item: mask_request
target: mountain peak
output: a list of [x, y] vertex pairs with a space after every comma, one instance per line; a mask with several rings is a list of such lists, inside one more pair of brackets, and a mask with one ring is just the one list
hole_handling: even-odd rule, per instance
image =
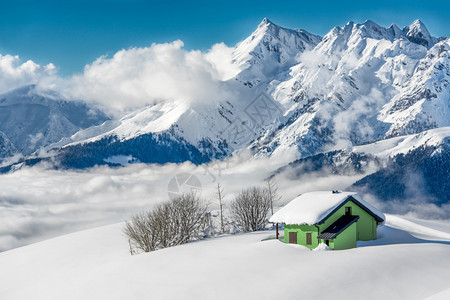
[[366, 33], [370, 35], [368, 36], [372, 36], [380, 38], [388, 38], [388, 36], [386, 34], [386, 28], [383, 27], [371, 20], [367, 20], [360, 25], [360, 26], [366, 29]]
[[366, 21], [362, 23], [362, 25], [369, 26], [373, 26], [380, 27], [378, 24], [371, 20], [366, 20]]
[[426, 35], [430, 36], [429, 32], [425, 25], [421, 20], [417, 19], [407, 27], [408, 29], [408, 33], [414, 34], [421, 33], [424, 35]]
[[424, 24], [420, 19], [415, 19], [417, 20], [413, 21], [409, 27], [411, 28], [414, 27], [422, 27], [426, 29], [426, 28]]
[[425, 25], [418, 19], [416, 19], [411, 25], [404, 28], [405, 33], [406, 31], [406, 36], [411, 42], [422, 45], [429, 48], [430, 47], [434, 44], [433, 38], [431, 36]]
[[276, 25], [266, 17], [260, 22], [261, 23], [257, 26], [260, 27], [267, 25]]
[[282, 69], [287, 70], [292, 66], [298, 63], [296, 59], [298, 54], [315, 47], [319, 42], [321, 38], [304, 30], [284, 28], [275, 24], [267, 18], [264, 18], [253, 33], [246, 39], [237, 45], [233, 52], [233, 57], [234, 63], [242, 68], [242, 70], [239, 76], [247, 76], [245, 84], [251, 87], [265, 79], [264, 78], [269, 77], [278, 72]]

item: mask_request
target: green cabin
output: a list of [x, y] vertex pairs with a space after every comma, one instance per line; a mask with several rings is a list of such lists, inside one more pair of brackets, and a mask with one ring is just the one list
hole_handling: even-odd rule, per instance
[[365, 201], [356, 193], [351, 192], [329, 191], [320, 191], [316, 192], [305, 193], [294, 199], [278, 211], [270, 218], [270, 222], [284, 224], [284, 242], [298, 244], [314, 249], [321, 243], [325, 244], [330, 248], [336, 250], [355, 248], [357, 241], [365, 241], [377, 239], [377, 226], [384, 223], [385, 218], [383, 213]]

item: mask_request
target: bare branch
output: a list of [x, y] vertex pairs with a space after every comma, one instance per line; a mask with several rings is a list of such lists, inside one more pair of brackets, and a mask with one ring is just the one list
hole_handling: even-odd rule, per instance
[[281, 197], [278, 193], [278, 186], [273, 177], [266, 179], [267, 184], [267, 188], [270, 200], [270, 203], [271, 215], [273, 215], [273, 207], [274, 203], [279, 201], [280, 199], [281, 201]]
[[224, 231], [224, 223], [223, 210], [224, 204], [223, 199], [223, 195], [224, 191], [220, 183], [217, 183], [217, 196], [219, 201], [220, 215], [221, 229], [220, 232], [223, 233]]

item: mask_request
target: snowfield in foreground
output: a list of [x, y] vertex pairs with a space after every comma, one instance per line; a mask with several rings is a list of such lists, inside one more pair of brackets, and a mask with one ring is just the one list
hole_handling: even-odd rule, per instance
[[450, 224], [402, 218], [394, 215], [387, 215], [386, 225], [380, 228], [378, 241], [358, 242], [358, 248], [340, 251], [311, 251], [299, 245], [290, 245], [274, 240], [261, 241], [274, 235], [273, 231], [243, 234], [214, 238], [149, 253], [132, 256], [128, 253], [127, 242], [121, 230], [123, 224], [116, 224], [75, 233], [0, 253], [0, 299], [7, 299], [301, 299], [342, 299], [347, 297], [353, 299], [447, 299], [450, 294]]

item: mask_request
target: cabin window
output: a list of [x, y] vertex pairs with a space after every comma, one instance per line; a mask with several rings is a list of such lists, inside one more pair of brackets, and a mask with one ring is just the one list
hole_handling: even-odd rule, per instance
[[351, 215], [351, 207], [345, 207], [345, 215]]
[[311, 245], [312, 244], [312, 240], [311, 233], [306, 233], [306, 243], [307, 245]]

